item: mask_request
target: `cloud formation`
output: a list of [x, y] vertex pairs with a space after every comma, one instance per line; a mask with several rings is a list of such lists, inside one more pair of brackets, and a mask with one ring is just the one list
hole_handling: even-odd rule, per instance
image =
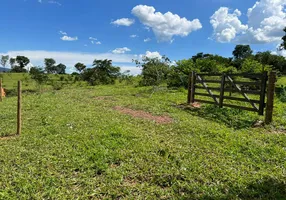
[[286, 23], [286, 13], [285, 8], [286, 4], [286, 0], [260, 0], [255, 3], [254, 6], [248, 9], [247, 14], [248, 19], [247, 24], [243, 24], [239, 18], [241, 16], [241, 12], [239, 10], [235, 10], [232, 14], [228, 8], [224, 7], [219, 8], [210, 19], [210, 23], [212, 24], [214, 30], [213, 34], [213, 38], [219, 42], [227, 42], [242, 43], [253, 44], [279, 42], [283, 34], [283, 29]]
[[176, 36], [186, 37], [187, 36], [192, 32], [198, 30], [202, 28], [202, 25], [198, 19], [194, 19], [193, 21], [190, 21], [185, 18], [181, 18], [179, 15], [168, 12], [164, 14], [160, 12], [156, 12], [155, 8], [151, 6], [143, 5], [138, 5], [132, 9], [132, 14], [136, 16], [140, 21], [143, 24], [147, 27], [151, 28], [153, 31], [156, 37], [159, 42], [168, 42], [172, 41], [173, 37]]
[[118, 26], [130, 26], [135, 23], [135, 20], [134, 19], [124, 18], [120, 18], [122, 19], [118, 19], [110, 23]]
[[127, 52], [130, 52], [131, 50], [129, 48], [125, 47], [121, 48], [117, 48], [112, 51], [113, 54], [123, 54]]

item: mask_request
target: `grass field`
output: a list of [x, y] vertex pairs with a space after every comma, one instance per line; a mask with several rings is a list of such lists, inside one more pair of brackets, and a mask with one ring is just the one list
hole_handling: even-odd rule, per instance
[[[51, 90], [41, 93], [23, 94], [23, 132], [20, 137], [0, 139], [0, 199], [174, 199], [286, 199], [286, 193], [286, 108], [286, 104], [276, 99], [275, 106], [274, 122], [271, 126], [256, 128], [252, 128], [252, 123], [262, 118], [256, 114], [232, 109], [221, 109], [211, 106], [204, 106], [199, 109], [189, 108], [180, 104], [186, 102], [187, 91], [183, 90], [162, 90], [151, 95], [150, 88], [129, 86], [118, 84], [114, 86], [80, 87], [67, 87], [57, 91]], [[14, 134], [16, 130], [15, 124], [16, 114], [16, 97], [11, 96], [0, 103], [0, 135], [5, 136]], [[116, 109], [118, 106], [136, 111], [144, 111], [155, 116], [164, 116], [172, 118], [172, 123], [157, 123], [151, 120], [136, 117], [125, 114]]]

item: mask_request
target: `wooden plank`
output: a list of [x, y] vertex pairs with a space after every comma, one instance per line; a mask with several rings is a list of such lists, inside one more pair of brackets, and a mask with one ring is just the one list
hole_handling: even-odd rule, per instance
[[236, 83], [230, 78], [232, 77], [227, 76], [228, 80], [230, 81], [237, 91], [238, 91], [242, 94], [245, 99], [247, 99], [252, 106], [252, 107], [258, 111], [259, 111], [259, 109], [250, 99], [240, 87], [236, 85]]
[[[209, 90], [213, 90], [220, 91], [220, 88], [216, 87], [208, 87]], [[200, 86], [196, 86], [197, 89], [207, 89], [204, 87]]]
[[192, 82], [191, 80], [192, 78], [192, 74], [189, 74], [188, 88], [188, 92], [187, 103], [190, 104], [191, 102], [191, 92], [192, 84], [191, 86]]
[[[234, 83], [241, 85], [249, 85], [260, 86], [261, 84], [261, 82], [260, 81], [256, 82], [249, 82], [237, 81]], [[229, 83], [229, 81], [226, 82]]]
[[212, 97], [216, 103], [217, 104], [219, 104], [218, 99], [217, 101], [216, 97], [214, 97], [214, 95], [210, 89], [208, 87], [206, 83], [204, 83], [202, 78], [198, 75], [196, 76], [197, 78], [207, 91]]
[[228, 74], [226, 75], [231, 77], [235, 76], [239, 76], [253, 78], [257, 78], [261, 79], [263, 75], [262, 73], [237, 73], [235, 74]]
[[[240, 98], [228, 96], [224, 96], [224, 99], [232, 100], [236, 101], [245, 102], [250, 102], [248, 100], [244, 98]], [[255, 103], [259, 104], [260, 102], [260, 100], [250, 100], [254, 103]]]
[[195, 99], [195, 102], [205, 103], [208, 104], [217, 105], [217, 103], [212, 101], [203, 100], [199, 99]]
[[257, 112], [257, 109], [246, 107], [239, 106], [228, 104], [223, 104], [224, 107], [228, 107], [237, 109], [250, 111], [255, 112]]
[[223, 107], [224, 93], [225, 89], [224, 91], [225, 87], [225, 75], [222, 75], [221, 84], [220, 92], [219, 103], [219, 107], [222, 108]]
[[217, 98], [220, 96], [218, 95], [212, 95], [205, 93], [201, 93], [195, 92], [195, 95], [199, 96], [212, 97], [213, 96]]
[[197, 73], [197, 75], [202, 76], [220, 76], [223, 74], [215, 73], [206, 73], [208, 74], [204, 73]]
[[265, 104], [265, 97], [266, 91], [267, 77], [268, 79], [267, 74], [267, 72], [264, 72], [263, 77], [261, 81], [261, 91], [260, 95], [259, 110], [259, 115], [263, 116], [264, 112]]

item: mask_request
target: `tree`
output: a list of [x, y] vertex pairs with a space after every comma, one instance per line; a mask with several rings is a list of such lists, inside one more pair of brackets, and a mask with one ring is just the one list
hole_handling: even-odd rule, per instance
[[254, 57], [254, 59], [264, 65], [268, 65], [272, 66], [273, 69], [278, 71], [282, 73], [286, 73], [286, 60], [283, 56], [279, 55], [274, 55], [269, 51], [265, 51], [267, 52], [258, 52]]
[[16, 59], [14, 58], [10, 58], [9, 63], [11, 68], [14, 68], [16, 61]]
[[286, 50], [286, 26], [283, 31], [285, 32], [285, 34], [282, 38], [283, 41], [280, 47], [281, 50], [284, 50], [282, 49]]
[[54, 59], [50, 58], [45, 58], [44, 62], [45, 64], [45, 71], [48, 73], [54, 73], [56, 71], [55, 68], [56, 61]]
[[140, 85], [145, 86], [157, 86], [161, 84], [168, 79], [167, 78], [167, 77], [170, 70], [170, 65], [171, 63], [169, 59], [165, 56], [161, 58], [151, 58], [144, 56], [141, 61], [136, 60], [134, 61], [137, 66], [138, 67], [142, 68], [142, 80], [140, 81]]
[[63, 64], [61, 63], [55, 66], [55, 68], [54, 73], [59, 74], [65, 74], [65, 72], [66, 66]]
[[[23, 56], [17, 56], [15, 60], [16, 61], [12, 60], [11, 71], [12, 72], [21, 73], [26, 72], [28, 71], [24, 68], [30, 63], [30, 61], [27, 57]], [[10, 60], [10, 65], [11, 63], [11, 58]], [[14, 63], [16, 62], [17, 64]]]
[[39, 86], [48, 81], [48, 75], [43, 72], [45, 71], [41, 68], [35, 67], [31, 67], [30, 72], [29, 72], [32, 79], [36, 81]]
[[235, 59], [243, 59], [247, 58], [252, 55], [253, 51], [251, 49], [249, 45], [236, 45], [236, 46], [233, 52], [233, 55]]
[[79, 71], [80, 74], [85, 68], [86, 70], [86, 66], [82, 63], [78, 63], [74, 65], [76, 66], [74, 67], [78, 70], [76, 71]]
[[6, 66], [9, 60], [9, 55], [4, 56], [3, 54], [1, 57], [0, 63], [1, 61], [1, 65], [5, 68], [6, 68]]
[[106, 60], [99, 60], [95, 59], [93, 63], [94, 68], [86, 69], [82, 74], [82, 76], [83, 80], [87, 81], [90, 85], [107, 84], [114, 84], [117, 77], [119, 76], [120, 69], [121, 68], [112, 66], [112, 61], [110, 60], [104, 59]]
[[268, 65], [264, 65], [257, 61], [249, 58], [245, 60], [242, 65], [242, 70], [240, 71], [247, 73], [261, 73], [266, 71], [270, 71], [271, 69], [272, 68]]

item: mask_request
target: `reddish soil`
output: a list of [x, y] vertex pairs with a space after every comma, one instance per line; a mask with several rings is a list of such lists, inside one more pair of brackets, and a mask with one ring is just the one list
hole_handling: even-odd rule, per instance
[[118, 106], [117, 106], [113, 108], [121, 113], [129, 115], [136, 118], [141, 118], [150, 120], [154, 121], [159, 124], [165, 124], [172, 123], [173, 121], [173, 119], [167, 116], [155, 116], [150, 113], [140, 110], [133, 110], [131, 109]]

